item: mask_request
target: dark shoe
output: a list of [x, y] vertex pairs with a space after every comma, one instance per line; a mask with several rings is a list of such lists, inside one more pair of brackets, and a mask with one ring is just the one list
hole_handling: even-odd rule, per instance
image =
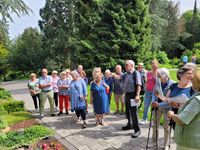
[[67, 116], [69, 113], [67, 109], [66, 114]]
[[118, 114], [120, 115], [124, 115], [125, 113], [126, 112], [122, 111]]
[[82, 124], [82, 129], [85, 129], [87, 126], [88, 125], [84, 122], [83, 126]]
[[130, 125], [125, 125], [127, 126], [123, 126], [122, 129], [123, 130], [128, 130], [132, 129], [132, 126]]
[[142, 133], [140, 131], [136, 131], [132, 134], [132, 138], [136, 138]]
[[119, 110], [117, 110], [114, 112], [114, 116], [115, 115], [119, 114]]
[[60, 112], [56, 115], [59, 116], [64, 113], [62, 112]]
[[53, 117], [56, 115], [54, 114], [49, 115], [52, 117]]

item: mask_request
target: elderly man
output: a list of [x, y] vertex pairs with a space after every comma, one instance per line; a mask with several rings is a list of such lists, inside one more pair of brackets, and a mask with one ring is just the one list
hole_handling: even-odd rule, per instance
[[[140, 92], [142, 83], [141, 82], [141, 76], [139, 72], [135, 70], [135, 65], [134, 61], [130, 60], [126, 60], [125, 65], [126, 73], [124, 73], [121, 77], [121, 81], [122, 79], [125, 95], [125, 100], [126, 116], [128, 120], [128, 122], [126, 126], [122, 127], [122, 130], [128, 130], [133, 128], [134, 129], [134, 133], [132, 134], [132, 138], [136, 138], [141, 134], [138, 120], [137, 105], [140, 99]], [[120, 78], [116, 74], [112, 75], [116, 78]], [[132, 122], [132, 126], [131, 124]]]
[[40, 98], [40, 117], [42, 118], [44, 115], [44, 108], [47, 97], [48, 98], [50, 106], [50, 110], [51, 116], [55, 116], [54, 111], [54, 99], [53, 97], [54, 95], [52, 83], [52, 77], [48, 75], [48, 73], [47, 69], [43, 68], [42, 71], [42, 75], [39, 79], [39, 88], [41, 89]]
[[[116, 104], [116, 112], [115, 110], [114, 114], [124, 114], [124, 96], [123, 92], [124, 94], [123, 88], [122, 88], [120, 79], [114, 78], [113, 77], [114, 85], [114, 91], [113, 89], [114, 93], [114, 96]], [[122, 74], [123, 76], [122, 69], [121, 65], [116, 65], [115, 70], [116, 75], [118, 75], [121, 79]], [[121, 102], [121, 111], [119, 111], [119, 102]]]

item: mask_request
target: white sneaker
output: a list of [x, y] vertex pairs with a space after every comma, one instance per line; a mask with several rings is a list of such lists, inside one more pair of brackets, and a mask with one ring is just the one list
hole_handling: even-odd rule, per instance
[[146, 121], [148, 120], [142, 120], [138, 123], [142, 125], [149, 123]]

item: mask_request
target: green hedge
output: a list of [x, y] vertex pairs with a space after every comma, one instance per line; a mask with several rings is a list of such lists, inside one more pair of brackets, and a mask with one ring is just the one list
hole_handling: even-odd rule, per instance
[[1, 133], [0, 136], [0, 147], [6, 149], [15, 149], [23, 146], [27, 146], [34, 143], [35, 142], [45, 137], [51, 136], [53, 135], [53, 131], [50, 129], [44, 126], [40, 125], [35, 125], [28, 128], [24, 129], [25, 130], [20, 132], [14, 131], [12, 131], [5, 134]]
[[24, 111], [25, 109], [24, 105], [25, 105], [23, 101], [7, 101], [2, 104], [4, 108], [7, 112], [7, 113], [16, 112]]
[[0, 129], [3, 129], [7, 127], [8, 125], [7, 121], [5, 120], [1, 117], [0, 118]]
[[1, 88], [0, 91], [0, 99], [2, 100], [6, 100], [11, 98], [11, 96], [10, 92], [6, 91], [5, 90]]

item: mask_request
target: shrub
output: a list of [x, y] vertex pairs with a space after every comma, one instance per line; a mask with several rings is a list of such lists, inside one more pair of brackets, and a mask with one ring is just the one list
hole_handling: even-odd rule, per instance
[[172, 59], [171, 62], [173, 65], [178, 66], [180, 62], [180, 59], [175, 57], [175, 58]]
[[8, 113], [7, 112], [1, 104], [0, 106], [0, 115], [4, 114]]
[[0, 99], [5, 100], [9, 99], [10, 97], [11, 99], [11, 95], [10, 92], [6, 91], [3, 89], [1, 89], [0, 92]]
[[6, 120], [4, 120], [1, 116], [0, 118], [0, 129], [3, 129], [7, 127], [8, 126], [8, 122], [7, 124]]
[[24, 106], [24, 102], [22, 101], [5, 101], [7, 102], [3, 103], [3, 106], [8, 113], [15, 112], [24, 111], [25, 110]]
[[23, 131], [19, 132], [13, 131], [9, 132], [4, 135], [0, 135], [0, 147], [6, 147], [12, 149], [14, 149], [22, 146], [26, 146], [35, 142], [38, 140], [43, 138], [49, 136], [53, 135], [53, 131], [46, 127], [39, 125], [34, 125], [34, 126], [27, 128]]

